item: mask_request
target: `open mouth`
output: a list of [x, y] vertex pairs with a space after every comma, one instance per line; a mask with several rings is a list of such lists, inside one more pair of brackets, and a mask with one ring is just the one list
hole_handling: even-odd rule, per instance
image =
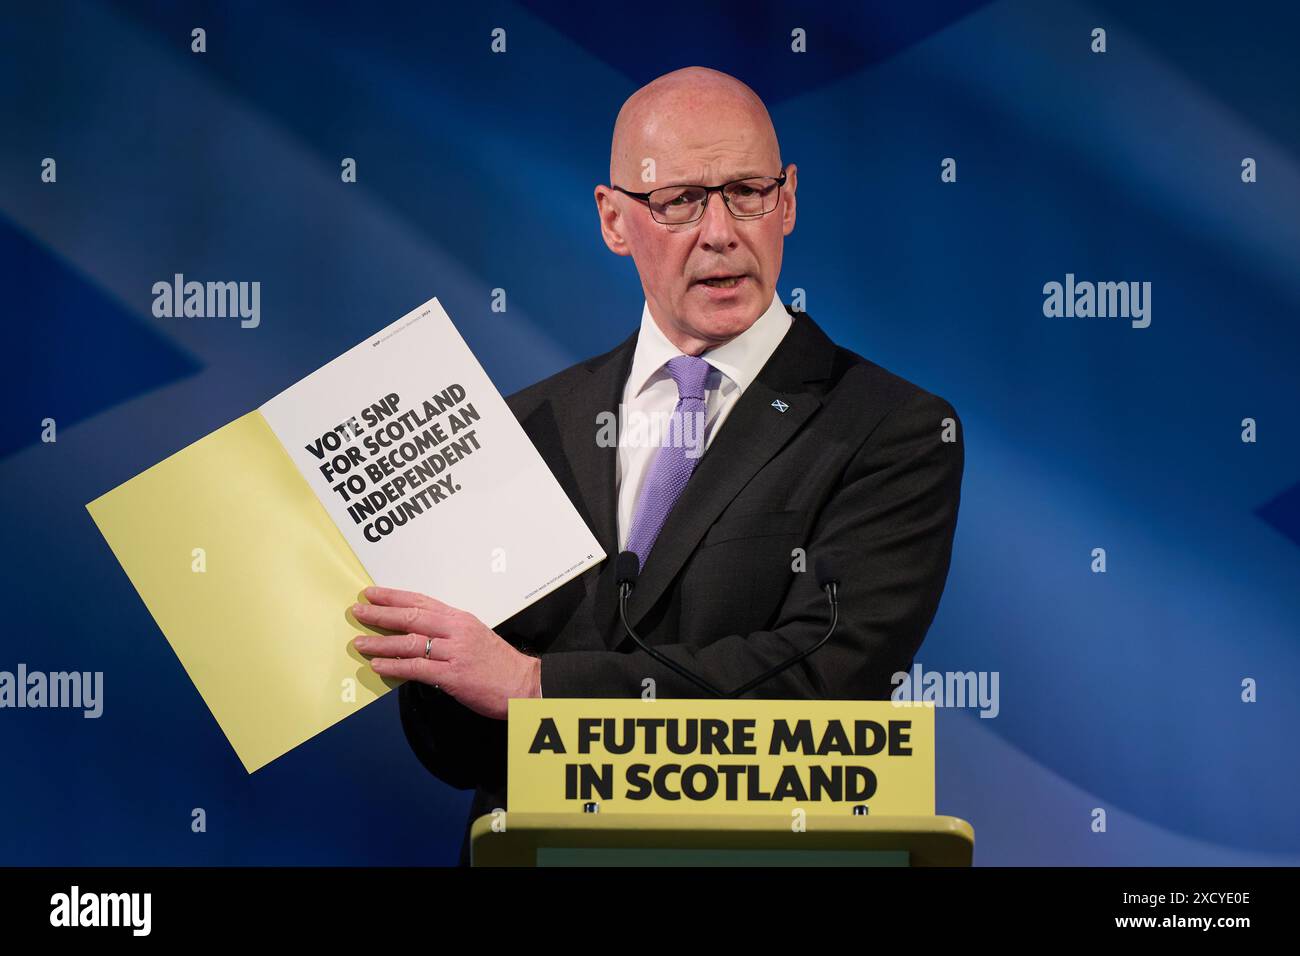
[[700, 284], [706, 285], [713, 288], [722, 288], [720, 289], [732, 288], [739, 284], [745, 277], [744, 275], [733, 275], [735, 276], [716, 277], [699, 280]]

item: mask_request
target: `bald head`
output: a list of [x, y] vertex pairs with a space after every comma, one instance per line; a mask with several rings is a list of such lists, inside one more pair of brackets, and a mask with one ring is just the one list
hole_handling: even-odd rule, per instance
[[[731, 75], [703, 67], [688, 67], [663, 75], [636, 91], [624, 103], [616, 119], [611, 145], [610, 182], [645, 191], [683, 171], [675, 168], [680, 160], [690, 156], [708, 161], [716, 153], [745, 153], [766, 161], [769, 175], [780, 166], [780, 152], [776, 134], [766, 107], [751, 88]], [[648, 168], [655, 173], [650, 180], [644, 176]]]

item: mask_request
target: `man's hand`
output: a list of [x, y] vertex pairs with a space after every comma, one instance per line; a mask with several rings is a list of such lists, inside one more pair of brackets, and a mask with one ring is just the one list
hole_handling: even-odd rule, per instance
[[351, 611], [364, 624], [405, 633], [392, 636], [359, 635], [353, 642], [359, 652], [372, 656], [371, 669], [383, 676], [419, 681], [442, 689], [474, 712], [495, 719], [507, 718], [509, 698], [541, 697], [540, 660], [521, 653], [471, 614], [419, 593], [370, 586], [362, 593], [371, 604], [355, 604]]

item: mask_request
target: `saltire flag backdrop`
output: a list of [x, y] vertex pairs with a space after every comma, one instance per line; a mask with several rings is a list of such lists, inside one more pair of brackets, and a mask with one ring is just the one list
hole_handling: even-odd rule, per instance
[[[599, 236], [591, 187], [607, 180], [612, 119], [630, 92], [663, 72], [696, 63], [733, 73], [763, 96], [800, 183], [798, 225], [786, 243], [779, 293], [798, 300], [835, 341], [949, 399], [963, 416], [966, 470], [951, 572], [916, 675], [971, 674], [976, 699], [938, 710], [937, 810], [975, 824], [977, 864], [1300, 864], [1294, 728], [1300, 724], [1300, 105], [1299, 12], [1293, 4], [1003, 0], [917, 4], [657, 3], [646, 10], [605, 3], [388, 4], [107, 2], [8, 4], [0, 23], [0, 262], [7, 358], [0, 432], [0, 569], [9, 585], [0, 669], [102, 674], [100, 711], [0, 708], [0, 865], [454, 863], [470, 796], [431, 778], [407, 748], [391, 694], [250, 777], [243, 768], [88, 516], [84, 504], [259, 403], [435, 294], [504, 395], [621, 342], [639, 322], [643, 295], [630, 261], [610, 255]], [[176, 278], [258, 284], [255, 316], [158, 317], [153, 287]], [[418, 828], [366, 825], [377, 808]]]

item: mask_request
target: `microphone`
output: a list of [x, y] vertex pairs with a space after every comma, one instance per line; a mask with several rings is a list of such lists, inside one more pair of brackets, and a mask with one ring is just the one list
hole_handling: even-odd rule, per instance
[[630, 585], [629, 591], [635, 584], [639, 576], [640, 564], [638, 555], [631, 551], [623, 551], [617, 556], [615, 565], [616, 573], [616, 582], [621, 587], [625, 582]]
[[619, 588], [619, 614], [625, 630], [641, 650], [657, 661], [716, 697], [737, 698], [773, 678], [808, 657], [827, 643], [835, 631], [838, 623], [838, 579], [825, 559], [819, 556], [814, 561], [814, 573], [819, 587], [826, 593], [831, 615], [830, 625], [825, 635], [815, 644], [732, 691], [723, 692], [645, 643], [631, 626], [626, 613], [627, 600], [639, 577], [640, 561], [635, 552], [625, 551], [618, 555], [615, 566], [617, 584]]

